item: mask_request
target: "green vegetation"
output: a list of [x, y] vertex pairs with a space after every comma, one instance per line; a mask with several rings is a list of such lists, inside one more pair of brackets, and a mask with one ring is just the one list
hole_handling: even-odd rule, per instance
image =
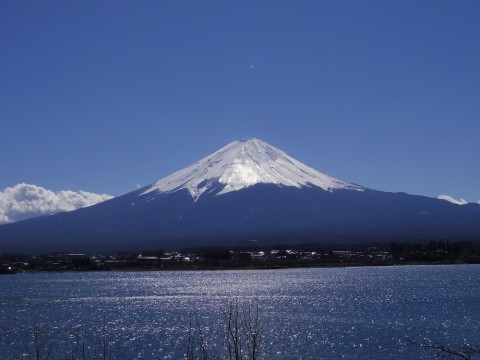
[[252, 269], [306, 267], [357, 266], [426, 264], [480, 263], [480, 247], [478, 243], [468, 242], [432, 241], [428, 243], [411, 243], [395, 242], [390, 244], [361, 246], [357, 245], [345, 246], [333, 246], [314, 244], [295, 246], [280, 245], [268, 248], [255, 247], [243, 248], [208, 247], [169, 252], [160, 249], [138, 252], [118, 252], [114, 255], [102, 254], [91, 255], [79, 254], [52, 253], [35, 256], [16, 254], [0, 254], [0, 273], [12, 273], [16, 271], [49, 271], [124, 270], [178, 270], [231, 269]]
[[390, 252], [396, 261], [402, 261], [412, 263], [418, 262], [423, 263], [480, 263], [480, 246], [470, 241], [454, 242], [446, 242], [439, 240], [441, 241], [432, 241], [426, 244], [418, 243], [392, 243], [390, 246]]

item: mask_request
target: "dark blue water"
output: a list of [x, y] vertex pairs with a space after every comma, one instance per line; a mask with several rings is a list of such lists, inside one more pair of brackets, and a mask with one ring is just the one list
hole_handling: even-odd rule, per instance
[[242, 309], [258, 303], [260, 310], [259, 317], [263, 331], [261, 351], [264, 359], [434, 359], [434, 353], [419, 349], [408, 342], [407, 337], [420, 342], [428, 338], [460, 348], [469, 345], [480, 346], [480, 265], [457, 265], [453, 266], [421, 266], [243, 271], [51, 273], [21, 274], [0, 277], [0, 359], [31, 359], [34, 329], [43, 345], [53, 344], [53, 359], [65, 359], [81, 330], [90, 335], [88, 345], [91, 352], [102, 331], [108, 334], [108, 344], [117, 357], [124, 359], [180, 359], [185, 357], [191, 315], [196, 315], [206, 335], [211, 353], [221, 358], [225, 341], [225, 311], [229, 302], [236, 300]]

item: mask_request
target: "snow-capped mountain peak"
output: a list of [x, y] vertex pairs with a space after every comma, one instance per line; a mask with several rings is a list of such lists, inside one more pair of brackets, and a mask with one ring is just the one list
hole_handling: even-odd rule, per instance
[[328, 191], [332, 191], [336, 189], [345, 189], [359, 191], [365, 190], [360, 186], [336, 179], [313, 169], [296, 160], [280, 150], [263, 141], [255, 139], [232, 142], [219, 150], [188, 167], [172, 174], [151, 185], [141, 195], [153, 192], [172, 192], [183, 189], [187, 189], [195, 200], [210, 190], [218, 190], [217, 195], [239, 190], [257, 184], [274, 184], [280, 186], [290, 186], [299, 188], [306, 186], [316, 186]]

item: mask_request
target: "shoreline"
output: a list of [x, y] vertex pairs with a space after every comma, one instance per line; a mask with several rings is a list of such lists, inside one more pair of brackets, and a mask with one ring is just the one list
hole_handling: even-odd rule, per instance
[[42, 273], [72, 273], [107, 272], [181, 272], [190, 271], [194, 272], [203, 271], [244, 271], [267, 270], [305, 269], [314, 268], [350, 268], [373, 267], [386, 267], [409, 266], [438, 266], [461, 265], [479, 265], [479, 262], [394, 262], [392, 263], [372, 263], [368, 264], [354, 263], [336, 263], [326, 264], [304, 265], [280, 266], [220, 266], [202, 267], [196, 266], [172, 267], [168, 266], [160, 267], [127, 267], [89, 268], [67, 269], [58, 270], [32, 269], [14, 270], [10, 272], [1, 272], [0, 275], [13, 275], [25, 273], [29, 274]]
[[427, 244], [415, 243], [395, 243], [364, 247], [334, 248], [313, 244], [296, 247], [285, 245], [280, 245], [272, 249], [256, 247], [246, 248], [223, 248], [213, 247], [190, 249], [179, 251], [150, 250], [141, 252], [119, 251], [113, 254], [86, 255], [81, 253], [65, 253], [55, 252], [34, 256], [23, 254], [0, 254], [0, 274], [10, 274], [18, 272], [48, 272], [105, 271], [115, 270], [124, 271], [191, 271], [214, 270], [263, 270], [301, 268], [324, 268], [382, 266], [480, 264], [480, 244], [469, 242], [453, 242], [433, 241]]

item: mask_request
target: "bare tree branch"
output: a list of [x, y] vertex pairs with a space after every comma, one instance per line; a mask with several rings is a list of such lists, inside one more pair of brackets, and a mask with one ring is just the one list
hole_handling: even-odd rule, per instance
[[426, 342], [420, 343], [414, 340], [407, 338], [407, 341], [416, 346], [423, 349], [436, 351], [437, 356], [442, 359], [456, 359], [471, 360], [472, 356], [480, 354], [480, 349], [473, 348], [467, 347], [461, 350], [453, 348], [441, 343], [435, 341], [430, 339], [426, 339]]

